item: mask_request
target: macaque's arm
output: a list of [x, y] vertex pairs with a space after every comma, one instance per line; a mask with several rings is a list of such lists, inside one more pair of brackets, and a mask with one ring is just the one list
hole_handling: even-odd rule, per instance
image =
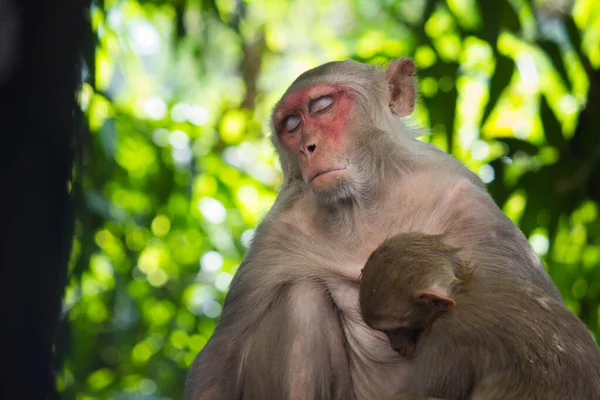
[[269, 309], [257, 327], [254, 339], [248, 348], [247, 363], [244, 378], [243, 397], [253, 399], [263, 399], [265, 393], [269, 393], [269, 398], [278, 399], [315, 399], [348, 400], [354, 399], [345, 340], [338, 312], [324, 286], [317, 281], [305, 279], [282, 288], [278, 299]]
[[188, 377], [185, 400], [227, 400], [245, 398], [250, 399], [263, 399], [266, 392], [273, 399], [301, 399], [324, 398], [344, 400], [353, 398], [353, 388], [350, 376], [345, 340], [338, 312], [322, 282], [308, 278], [306, 271], [302, 280], [292, 272], [300, 270], [290, 263], [284, 269], [274, 264], [272, 259], [258, 264], [256, 259], [241, 266], [227, 296], [222, 317], [213, 335], [194, 361]]
[[[250, 279], [253, 274], [247, 260], [240, 267], [238, 273], [234, 279], [225, 300], [225, 306], [217, 326], [206, 344], [196, 357], [191, 367], [187, 378], [184, 399], [189, 400], [199, 400], [240, 399], [242, 394], [241, 383], [244, 357], [243, 350], [252, 339], [254, 333], [253, 324], [264, 312], [263, 307], [244, 307], [242, 299], [246, 298], [250, 300], [258, 293], [252, 290], [245, 282], [245, 277]], [[268, 304], [266, 298], [264, 304]], [[242, 317], [236, 316], [242, 313]]]

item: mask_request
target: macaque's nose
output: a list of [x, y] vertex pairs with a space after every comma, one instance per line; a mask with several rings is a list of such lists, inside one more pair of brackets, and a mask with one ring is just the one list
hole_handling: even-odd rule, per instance
[[313, 138], [303, 138], [303, 139], [300, 144], [300, 151], [306, 155], [308, 156], [316, 151], [317, 143], [317, 141]]
[[309, 156], [315, 152], [319, 141], [318, 135], [313, 132], [303, 132], [300, 143], [300, 151], [306, 155]]

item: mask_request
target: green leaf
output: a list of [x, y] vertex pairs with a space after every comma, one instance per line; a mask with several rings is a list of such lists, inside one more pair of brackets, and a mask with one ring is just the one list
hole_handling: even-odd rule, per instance
[[485, 107], [482, 118], [482, 121], [486, 121], [490, 115], [494, 107], [497, 103], [503, 91], [509, 84], [514, 71], [515, 62], [511, 58], [498, 54], [497, 57], [495, 70], [489, 86], [489, 100]]
[[552, 146], [562, 149], [565, 144], [565, 140], [562, 134], [562, 128], [560, 123], [554, 114], [548, 103], [545, 96], [542, 96], [540, 103], [540, 116], [542, 120], [544, 128], [544, 132], [547, 143]]
[[570, 41], [571, 46], [576, 53], [578, 57], [582, 62], [588, 59], [583, 53], [581, 49], [582, 40], [580, 32], [573, 19], [569, 17], [564, 20], [565, 27]]
[[509, 137], [499, 139], [499, 141], [507, 145], [509, 149], [507, 156], [511, 157], [513, 155], [517, 152], [523, 152], [529, 155], [534, 155], [538, 154], [539, 150], [538, 146], [535, 145], [525, 140]]
[[538, 40], [537, 43], [540, 47], [550, 59], [552, 64], [559, 74], [567, 87], [570, 87], [570, 81], [564, 62], [562, 55], [561, 50], [557, 43], [549, 40]]

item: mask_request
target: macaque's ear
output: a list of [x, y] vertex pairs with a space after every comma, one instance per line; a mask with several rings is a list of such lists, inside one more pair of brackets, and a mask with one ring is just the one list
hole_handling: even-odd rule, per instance
[[449, 311], [453, 309], [455, 305], [455, 302], [449, 296], [446, 289], [443, 288], [438, 285], [432, 285], [424, 289], [418, 290], [415, 294], [415, 301], [419, 303], [427, 303], [436, 309], [442, 311]]
[[413, 76], [415, 69], [415, 64], [411, 59], [405, 58], [399, 58], [390, 62], [386, 71], [386, 77], [390, 94], [390, 101], [389, 105], [392, 112], [398, 116], [405, 116], [411, 114], [414, 109], [416, 95], [415, 80]]

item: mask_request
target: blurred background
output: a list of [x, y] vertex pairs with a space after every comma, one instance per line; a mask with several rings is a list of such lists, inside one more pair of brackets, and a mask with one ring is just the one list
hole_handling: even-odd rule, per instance
[[[66, 189], [72, 196], [73, 230], [61, 233], [71, 247], [68, 266], [57, 287], [63, 296], [54, 354], [57, 390], [64, 399], [180, 399], [188, 366], [210, 336], [219, 317], [224, 296], [259, 221], [275, 199], [282, 175], [269, 139], [269, 112], [288, 85], [303, 71], [328, 61], [350, 58], [379, 66], [398, 56], [413, 56], [418, 67], [420, 99], [409, 123], [430, 128], [431, 134], [420, 138], [454, 155], [482, 177], [499, 206], [523, 230], [558, 286], [568, 307], [597, 335], [600, 328], [600, 1], [586, 0], [93, 0], [83, 16], [73, 15], [77, 32], [68, 36], [63, 31], [74, 25], [68, 18], [45, 25], [64, 33], [55, 43], [65, 43], [76, 34], [81, 58], [78, 73], [77, 104], [74, 153], [75, 163]], [[10, 32], [10, 0], [0, 0], [0, 34]], [[61, 54], [45, 54], [35, 59], [36, 67], [46, 71]], [[34, 270], [45, 266], [29, 265], [25, 297], [40, 278]], [[43, 107], [52, 107], [55, 97], [46, 96]], [[0, 53], [10, 51], [0, 39]], [[77, 1], [58, 1], [66, 8]]]

